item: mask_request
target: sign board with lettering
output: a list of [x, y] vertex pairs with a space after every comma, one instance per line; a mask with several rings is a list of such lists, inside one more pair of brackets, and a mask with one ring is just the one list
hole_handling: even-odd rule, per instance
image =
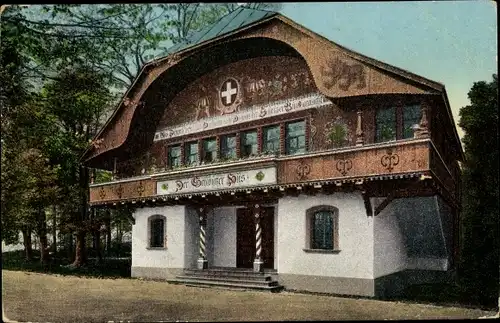
[[193, 134], [200, 132], [234, 125], [246, 122], [259, 120], [298, 111], [321, 107], [332, 103], [330, 100], [321, 94], [315, 93], [309, 95], [259, 106], [253, 106], [253, 107], [229, 114], [205, 118], [197, 121], [187, 123], [164, 129], [155, 133], [154, 141], [164, 140], [181, 136]]
[[164, 195], [214, 191], [258, 186], [265, 185], [276, 184], [277, 180], [276, 167], [267, 167], [269, 168], [256, 169], [205, 175], [200, 176], [194, 175], [190, 177], [175, 179], [176, 180], [161, 181], [157, 182], [157, 195]]

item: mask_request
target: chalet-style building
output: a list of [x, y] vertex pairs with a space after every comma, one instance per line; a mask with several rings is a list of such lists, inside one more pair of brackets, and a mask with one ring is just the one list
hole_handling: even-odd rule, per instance
[[292, 290], [371, 296], [397, 295], [406, 285], [446, 279], [454, 269], [458, 247], [459, 185], [459, 161], [464, 159], [444, 86], [419, 76], [349, 50], [322, 37], [275, 12], [240, 8], [207, 28], [193, 35], [188, 43], [175, 46], [169, 55], [146, 64], [114, 113], [84, 155], [83, 160], [88, 167], [114, 171], [112, 182], [91, 184], [90, 203], [93, 207], [110, 207], [128, 204], [135, 208], [132, 236], [132, 277], [164, 278], [172, 282], [261, 288], [271, 290], [281, 287]]

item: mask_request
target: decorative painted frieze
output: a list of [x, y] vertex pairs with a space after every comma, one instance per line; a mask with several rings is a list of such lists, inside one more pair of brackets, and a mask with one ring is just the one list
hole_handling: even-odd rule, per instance
[[[331, 104], [331, 100], [320, 94], [314, 93], [308, 95], [263, 105], [258, 105], [247, 108], [240, 111], [228, 112], [224, 114], [178, 125], [164, 129], [155, 133], [154, 141], [158, 141], [197, 133], [205, 131], [240, 124], [246, 122], [250, 122], [273, 117], [289, 113], [325, 106]], [[232, 88], [230, 84], [228, 88], [228, 95], [230, 95]], [[229, 98], [229, 102], [236, 102]], [[228, 105], [231, 109], [235, 108], [231, 105]]]
[[171, 180], [157, 182], [157, 195], [181, 194], [185, 193], [209, 191], [229, 189], [275, 184], [277, 183], [277, 175], [275, 167], [267, 167], [269, 168], [256, 169], [244, 171], [219, 173], [199, 176], [195, 175], [188, 177]]

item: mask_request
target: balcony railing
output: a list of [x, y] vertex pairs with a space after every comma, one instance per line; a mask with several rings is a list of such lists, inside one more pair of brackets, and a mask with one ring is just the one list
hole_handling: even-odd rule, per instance
[[[270, 169], [274, 169], [275, 179], [270, 182], [262, 181], [260, 187], [285, 186], [300, 183], [328, 181], [334, 182], [398, 178], [432, 173], [446, 190], [452, 192], [456, 187], [455, 181], [433, 145], [429, 139], [411, 139], [407, 140], [375, 144], [317, 152], [312, 152], [290, 156], [263, 155], [245, 159], [228, 161], [167, 170], [160, 169], [150, 174], [91, 185], [90, 190], [90, 203], [97, 204], [129, 200], [150, 199], [168, 197], [174, 197], [182, 192], [172, 191], [172, 187], [176, 182], [189, 181], [200, 176], [210, 177], [220, 175], [225, 176], [230, 173], [242, 172], [261, 169], [265, 172]], [[236, 188], [230, 185], [222, 189], [216, 189], [209, 187], [206, 192], [201, 188], [192, 188], [192, 192], [199, 194], [209, 194], [219, 191], [225, 191]]]

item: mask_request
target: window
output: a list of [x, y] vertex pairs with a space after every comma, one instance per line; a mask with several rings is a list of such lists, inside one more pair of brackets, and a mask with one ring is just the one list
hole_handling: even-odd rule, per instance
[[203, 142], [203, 162], [213, 162], [216, 160], [217, 156], [217, 146], [216, 139], [214, 138], [210, 138], [208, 139], [204, 139]]
[[257, 155], [258, 149], [257, 131], [255, 130], [254, 130], [242, 133], [241, 138], [241, 156], [244, 157], [248, 157], [253, 155]]
[[387, 141], [396, 140], [396, 110], [394, 106], [389, 108], [385, 108], [377, 110], [376, 119], [376, 135], [375, 142], [383, 142]]
[[288, 123], [286, 126], [286, 154], [292, 154], [302, 153], [306, 151], [305, 143], [305, 121], [300, 121], [298, 122]]
[[159, 215], [154, 215], [149, 218], [149, 248], [166, 248], [165, 238], [166, 226], [166, 217]]
[[305, 251], [312, 252], [335, 252], [339, 251], [338, 238], [338, 209], [332, 206], [324, 205], [310, 208], [306, 212], [306, 221], [307, 225], [306, 232], [307, 232], [306, 247]]
[[272, 126], [263, 129], [263, 141], [262, 148], [263, 152], [268, 153], [274, 153], [276, 154], [280, 152], [280, 127], [278, 126]]
[[221, 137], [221, 158], [228, 160], [226, 159], [236, 158], [236, 135], [229, 135]]
[[420, 105], [412, 105], [403, 107], [403, 139], [413, 138], [415, 129], [419, 125], [421, 117], [421, 110]]
[[185, 163], [186, 165], [190, 165], [197, 164], [198, 160], [198, 142], [190, 142], [185, 145]]
[[168, 166], [171, 167], [176, 167], [181, 165], [181, 146], [179, 145], [175, 146], [172, 146], [168, 148]]

